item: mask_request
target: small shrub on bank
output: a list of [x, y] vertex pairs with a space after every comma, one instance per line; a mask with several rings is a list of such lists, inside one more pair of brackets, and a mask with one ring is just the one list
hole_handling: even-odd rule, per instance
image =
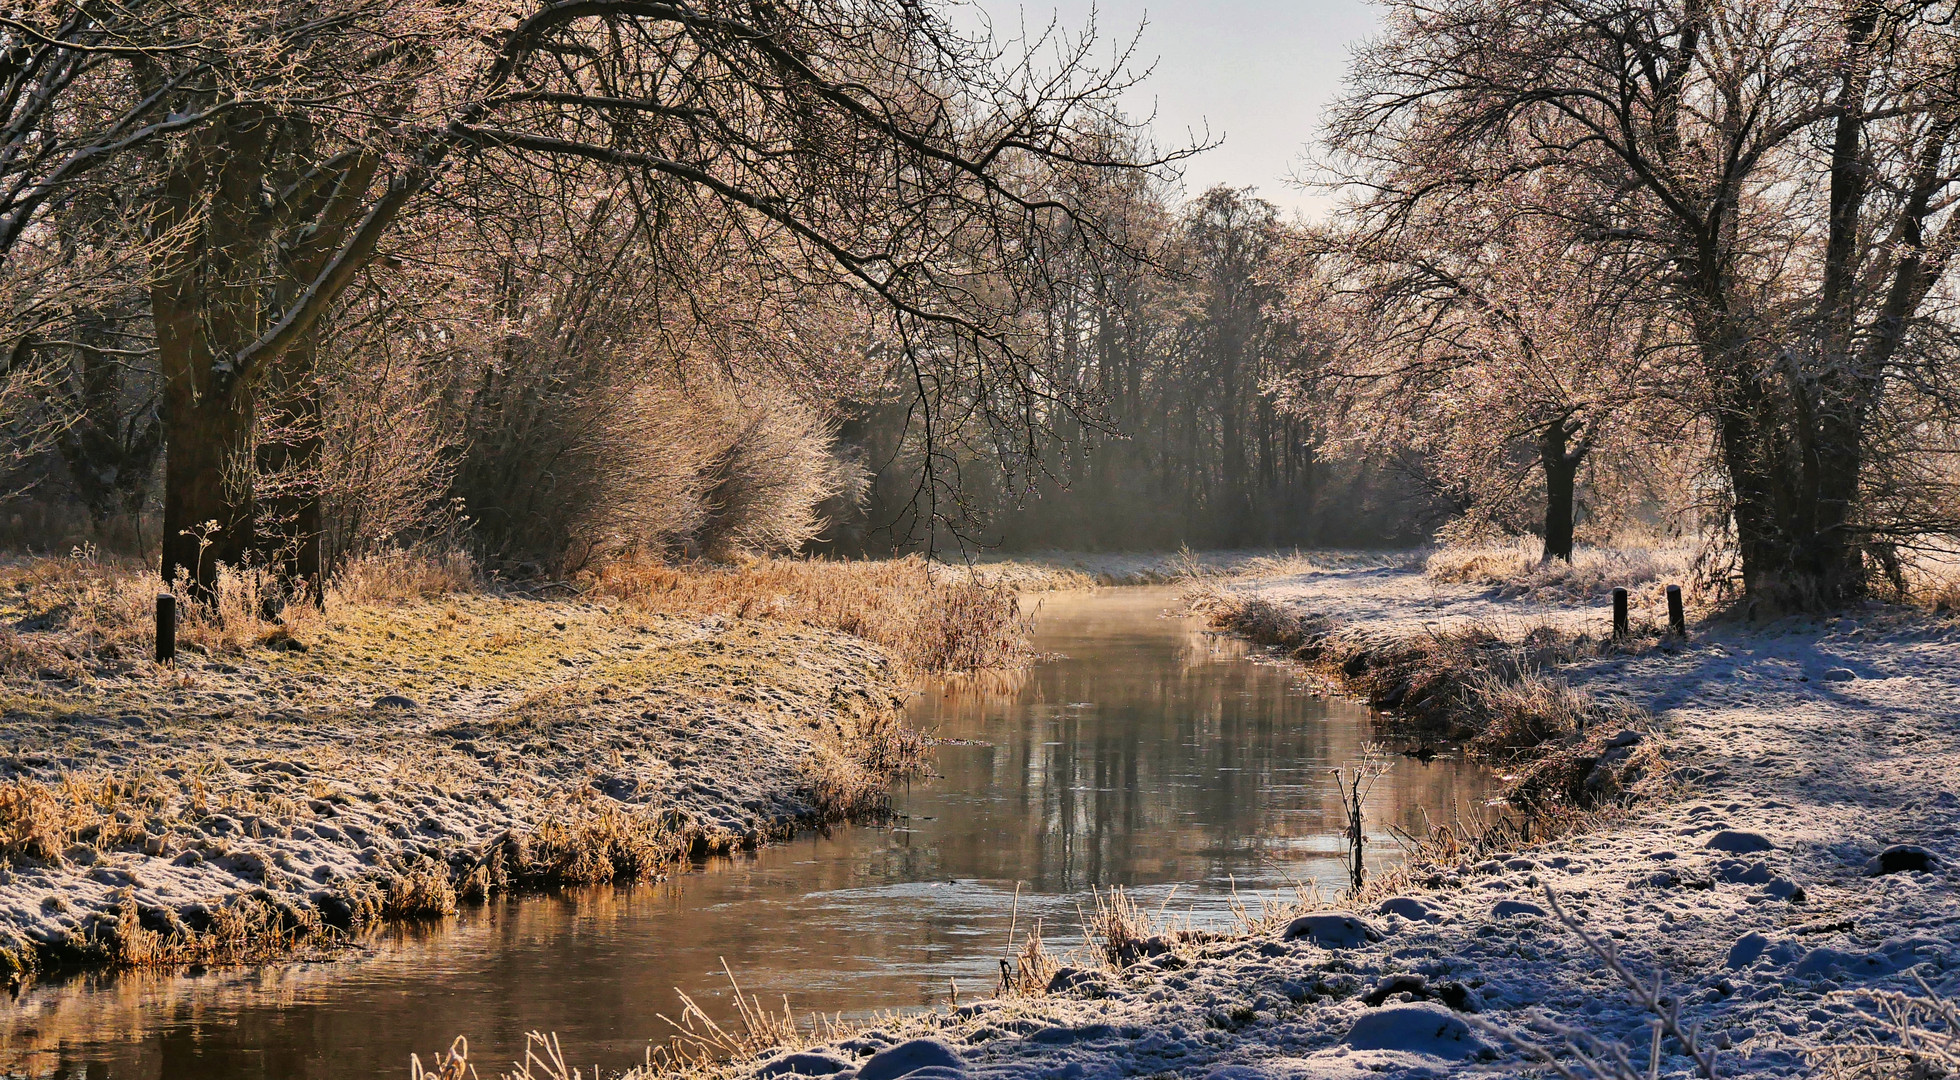
[[440, 917], [455, 913], [457, 897], [448, 868], [431, 863], [421, 863], [398, 874], [387, 888], [379, 913], [381, 919], [406, 920]]
[[474, 592], [482, 588], [482, 582], [476, 562], [462, 551], [453, 549], [434, 553], [413, 552], [400, 549], [389, 549], [371, 553], [349, 561], [334, 577], [327, 595], [329, 604], [383, 604], [432, 599], [447, 595]]

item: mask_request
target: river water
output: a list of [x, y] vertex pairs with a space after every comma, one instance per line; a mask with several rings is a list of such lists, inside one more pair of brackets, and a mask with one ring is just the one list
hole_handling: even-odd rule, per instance
[[[1172, 615], [1173, 589], [1130, 588], [1043, 597], [1035, 619], [1038, 662], [1014, 680], [932, 686], [912, 706], [914, 722], [938, 736], [933, 776], [902, 786], [890, 824], [846, 828], [699, 865], [658, 885], [599, 888], [492, 902], [442, 922], [388, 932], [355, 958], [258, 970], [92, 975], [31, 985], [0, 1012], [0, 1074], [84, 1078], [405, 1078], [409, 1053], [428, 1055], [467, 1033], [480, 1073], [510, 1061], [528, 1030], [556, 1031], [574, 1064], [616, 1069], [638, 1062], [680, 1016], [682, 990], [720, 1019], [733, 1012], [723, 962], [747, 992], [780, 1009], [850, 1015], [945, 1004], [954, 989], [971, 998], [994, 986], [1012, 918], [1024, 929], [1037, 919], [1052, 951], [1082, 946], [1081, 911], [1094, 908], [1092, 890], [1119, 886], [1165, 919], [1199, 928], [1229, 927], [1234, 903], [1251, 908], [1310, 882], [1335, 890], [1345, 882], [1340, 806], [1329, 770], [1361, 758], [1372, 733], [1365, 708], [1321, 696], [1284, 666], [1262, 662], [1244, 645]], [[1424, 762], [1397, 755], [1368, 800], [1371, 862], [1391, 862], [1397, 850], [1387, 831], [1481, 803], [1490, 787], [1484, 772], [1450, 757]]]

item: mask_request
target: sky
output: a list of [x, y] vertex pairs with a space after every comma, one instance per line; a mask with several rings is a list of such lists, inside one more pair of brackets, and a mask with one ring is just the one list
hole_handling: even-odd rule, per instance
[[1314, 216], [1324, 201], [1288, 181], [1316, 136], [1321, 109], [1340, 92], [1350, 47], [1377, 32], [1381, 10], [1365, 0], [972, 0], [991, 20], [998, 38], [1015, 38], [1022, 25], [1037, 33], [1057, 17], [1063, 27], [1078, 31], [1093, 19], [1105, 48], [1129, 41], [1141, 28], [1136, 67], [1155, 67], [1125, 103], [1136, 116], [1155, 114], [1153, 125], [1160, 147], [1187, 141], [1187, 134], [1223, 136], [1223, 145], [1189, 162], [1185, 170], [1186, 193], [1195, 194], [1215, 184], [1256, 187], [1260, 195], [1287, 210]]

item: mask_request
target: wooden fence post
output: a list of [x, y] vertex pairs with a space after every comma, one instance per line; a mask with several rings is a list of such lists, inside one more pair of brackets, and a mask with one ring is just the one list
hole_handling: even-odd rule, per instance
[[1685, 637], [1686, 633], [1685, 617], [1681, 589], [1679, 585], [1670, 585], [1665, 588], [1670, 632], [1675, 635]]
[[155, 659], [158, 664], [170, 664], [174, 659], [176, 644], [176, 598], [171, 594], [165, 593], [157, 595], [155, 611]]
[[1627, 637], [1630, 633], [1629, 610], [1629, 594], [1627, 588], [1617, 587], [1612, 590], [1612, 636], [1616, 639]]

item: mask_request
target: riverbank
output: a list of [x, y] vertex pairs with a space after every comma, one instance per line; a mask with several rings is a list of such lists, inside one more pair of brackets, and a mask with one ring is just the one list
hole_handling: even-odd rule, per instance
[[1019, 637], [1012, 593], [921, 562], [834, 564], [773, 560], [734, 570], [620, 566], [541, 595], [482, 583], [464, 569], [402, 562], [361, 566], [318, 606], [296, 605], [275, 621], [262, 618], [258, 581], [230, 577], [215, 610], [187, 614], [177, 664], [150, 663], [145, 608], [154, 591], [138, 570], [88, 559], [14, 561], [0, 570], [0, 895], [0, 976], [14, 979], [54, 966], [265, 962], [333, 950], [390, 921], [445, 914], [458, 904], [509, 890], [661, 876], [679, 858], [765, 842], [805, 826], [878, 811], [892, 778], [922, 761], [923, 739], [900, 724], [903, 695], [919, 672], [1015, 663]]
[[[1305, 908], [1250, 913], [1240, 934], [1216, 940], [1153, 935], [1145, 913], [1102, 922], [1102, 943], [1129, 939], [1133, 947], [1059, 957], [1042, 993], [975, 1002], [806, 1047], [805, 1056], [725, 1067], [725, 1075], [815, 1074], [885, 1080], [931, 1066], [921, 1077], [1172, 1075], [1232, 1079], [1517, 1073], [1542, 1049], [1587, 1076], [1567, 1044], [1625, 1050], [1631, 1074], [1645, 1075], [1656, 1011], [1637, 1000], [1602, 951], [1647, 985], [1662, 976], [1659, 1006], [1700, 1035], [1660, 1041], [1662, 1074], [1696, 1075], [1711, 1055], [1717, 1076], [1807, 1075], [1837, 1061], [1841, 1075], [1890, 1075], [1845, 1064], [1870, 1059], [1901, 1069], [1890, 1019], [1941, 1029], [1945, 1023], [1896, 1003], [1960, 995], [1960, 884], [1953, 838], [1959, 821], [1960, 625], [1948, 617], [1875, 607], [1830, 620], [1757, 626], [1697, 624], [1685, 644], [1557, 656], [1556, 677], [1583, 693], [1644, 709], [1654, 720], [1637, 741], [1655, 754], [1655, 769], [1640, 797], [1590, 817], [1585, 828], [1535, 846], [1453, 855], [1434, 850], [1396, 878], [1396, 895], [1304, 922]], [[1498, 586], [1442, 583], [1409, 565], [1299, 572], [1230, 588], [1313, 619], [1368, 618], [1382, 634], [1433, 635], [1474, 623], [1520, 644], [1547, 622], [1570, 631], [1605, 619], [1603, 606], [1509, 596]], [[1951, 1065], [1951, 1036], [1920, 1045], [1920, 1058]]]

